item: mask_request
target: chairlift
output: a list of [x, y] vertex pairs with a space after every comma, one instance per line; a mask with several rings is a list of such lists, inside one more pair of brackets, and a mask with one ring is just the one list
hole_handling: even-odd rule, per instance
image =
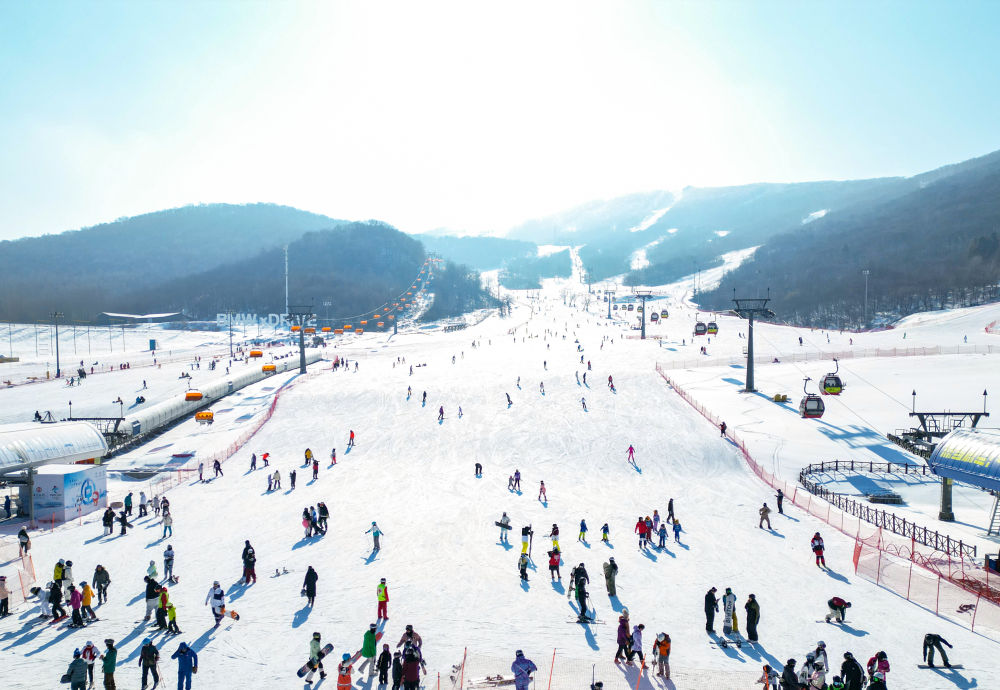
[[838, 374], [839, 370], [839, 361], [834, 357], [836, 368], [834, 372], [828, 373], [822, 378], [821, 389], [821, 393], [825, 395], [839, 395], [845, 386]]
[[821, 418], [825, 411], [825, 405], [820, 395], [807, 393], [807, 383], [812, 379], [809, 377], [804, 377], [803, 390], [805, 395], [800, 402], [799, 409], [801, 418]]
[[707, 322], [707, 334], [717, 334], [719, 329], [717, 323], [713, 321]]

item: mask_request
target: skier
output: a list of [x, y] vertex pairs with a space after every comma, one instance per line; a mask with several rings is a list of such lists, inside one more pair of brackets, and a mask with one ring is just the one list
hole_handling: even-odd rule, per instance
[[886, 687], [886, 674], [889, 672], [890, 668], [885, 651], [879, 651], [876, 655], [870, 658], [866, 666], [869, 676], [869, 687], [873, 690], [884, 690]]
[[588, 530], [585, 519], [581, 519], [580, 526], [580, 532], [577, 540], [586, 543], [586, 534]]
[[173, 566], [175, 554], [170, 543], [168, 546], [163, 555], [163, 560], [164, 574], [168, 582], [172, 584], [174, 583], [173, 572]]
[[630, 647], [631, 643], [631, 638], [628, 628], [628, 619], [623, 615], [619, 617], [619, 623], [617, 631], [617, 643], [618, 645], [614, 659], [614, 663], [618, 663], [623, 660], [630, 661], [632, 655]]
[[392, 664], [392, 653], [390, 652], [388, 644], [383, 644], [382, 650], [377, 659], [376, 666], [379, 674], [379, 678], [378, 682], [380, 686], [385, 686], [388, 682], [388, 678], [389, 670]]
[[520, 491], [520, 485], [521, 475], [519, 469], [515, 469], [514, 478], [514, 483], [513, 487], [515, 491]]
[[613, 390], [614, 388], [613, 379], [612, 375], [608, 375], [608, 388]]
[[312, 566], [308, 566], [307, 571], [303, 582], [302, 593], [307, 599], [307, 605], [311, 607], [314, 605], [316, 594], [316, 587], [318, 579], [318, 574]]
[[367, 666], [369, 677], [374, 675], [375, 669], [376, 643], [376, 633], [377, 627], [373, 622], [363, 636], [363, 642], [361, 650], [361, 655], [364, 660], [358, 668], [359, 676]]
[[825, 548], [823, 540], [819, 532], [816, 532], [811, 541], [811, 548], [815, 555], [817, 567], [826, 567], [824, 552]]
[[719, 611], [718, 604], [718, 600], [715, 594], [717, 588], [713, 586], [707, 592], [704, 599], [704, 607], [706, 618], [706, 632], [714, 634], [714, 615]]
[[518, 567], [521, 580], [527, 582], [528, 580], [527, 572], [527, 568], [529, 564], [529, 560], [527, 554], [522, 552], [519, 557], [518, 562]]
[[176, 610], [175, 606], [172, 602], [167, 605], [166, 611], [168, 622], [167, 630], [168, 634], [179, 634], [183, 633], [179, 629], [176, 619]]
[[608, 562], [604, 563], [603, 567], [606, 583], [607, 592], [610, 598], [616, 596], [616, 578], [619, 568], [613, 557], [611, 557]]
[[846, 690], [861, 690], [864, 680], [864, 670], [851, 652], [844, 652], [844, 660], [841, 666], [841, 674]]
[[510, 519], [504, 511], [499, 522], [501, 526], [500, 537], [500, 542], [504, 544], [509, 543], [507, 538], [507, 534], [509, 530]]
[[443, 406], [439, 406], [439, 412], [437, 420], [439, 421], [443, 421], [444, 417], [444, 413]]
[[383, 533], [377, 525], [374, 520], [370, 529], [366, 531], [366, 534], [370, 532], [373, 536], [374, 545], [373, 548], [373, 552], [380, 550], [380, 537]]
[[549, 560], [549, 567], [551, 579], [554, 583], [557, 578], [561, 581], [561, 574], [559, 571], [559, 567], [561, 560], [559, 550], [553, 550], [548, 552]]
[[88, 582], [84, 581], [80, 583], [81, 601], [81, 614], [89, 617], [90, 621], [97, 621], [99, 620], [93, 610], [92, 605], [93, 597], [94, 593]]
[[512, 404], [512, 401], [510, 397], [509, 393], [505, 393], [507, 401], [508, 406], [509, 408]]
[[639, 535], [639, 550], [645, 550], [647, 539], [647, 527], [645, 522], [640, 515], [633, 531]]
[[514, 674], [515, 690], [527, 690], [532, 681], [531, 674], [537, 670], [536, 665], [530, 660], [525, 657], [523, 651], [517, 650], [515, 654], [516, 657], [510, 668]]
[[[349, 439], [348, 446], [349, 448], [353, 448], [355, 444], [355, 434], [353, 430], [349, 430]], [[426, 391], [424, 394], [426, 400]]]
[[634, 447], [630, 444], [627, 450], [627, 459], [630, 463], [635, 464], [634, 455]]
[[927, 633], [924, 638], [923, 645], [923, 657], [929, 667], [934, 668], [934, 652], [936, 648], [943, 660], [944, 665], [947, 669], [951, 667], [946, 653], [941, 645], [943, 644], [950, 648], [954, 647], [940, 635], [931, 633]]
[[547, 498], [545, 486], [544, 481], [540, 481], [540, 489], [539, 493], [538, 500], [543, 502], [547, 502]]
[[71, 584], [68, 586], [69, 592], [69, 598], [72, 614], [72, 621], [69, 628], [80, 628], [84, 627], [81, 610], [82, 606], [82, 594], [76, 589], [75, 585]]
[[262, 454], [262, 459], [264, 463], [264, 467], [268, 467], [269, 465], [269, 454], [270, 453], [266, 452]]
[[427, 395], [427, 391], [423, 391], [422, 398], [422, 404], [426, 404]]
[[187, 690], [191, 690], [191, 686], [192, 674], [197, 672], [198, 659], [195, 651], [188, 647], [186, 643], [181, 642], [176, 650], [170, 657], [178, 660], [178, 690], [184, 690], [185, 685]]
[[557, 524], [553, 523], [551, 532], [547, 536], [552, 539], [553, 548], [557, 551], [560, 551], [559, 542], [559, 529]]
[[389, 598], [386, 582], [386, 578], [380, 578], [380, 583], [377, 587], [377, 620], [388, 620], [387, 609], [387, 605]]
[[772, 530], [771, 524], [769, 518], [770, 510], [765, 502], [762, 507], [758, 510], [760, 517], [759, 524], [759, 528], [763, 529], [763, 525], [766, 521], [768, 530]]
[[776, 495], [777, 505], [779, 514], [783, 514], [783, 505], [784, 495], [781, 489], [778, 489]]
[[336, 449], [334, 446], [331, 451], [331, 466], [337, 464], [336, 455]]
[[582, 622], [588, 621], [586, 604], [587, 596], [586, 587], [589, 583], [589, 577], [582, 562], [576, 569], [575, 582], [576, 595], [580, 608], [579, 620]]
[[206, 598], [205, 605], [211, 604], [211, 608], [215, 621], [215, 628], [218, 628], [224, 615], [223, 611], [225, 606], [225, 593], [218, 581], [214, 581]]
[[746, 611], [747, 639], [752, 643], [758, 641], [757, 626], [760, 619], [760, 610], [759, 605], [754, 594], [750, 594], [744, 607]]
[[140, 651], [140, 656], [139, 665], [142, 669], [142, 686], [143, 690], [147, 687], [148, 679], [148, 675], [151, 671], [154, 683], [154, 688], [159, 682], [159, 676], [157, 664], [159, 658], [159, 654], [158, 650], [153, 643], [150, 638], [145, 638]]
[[582, 408], [585, 413], [587, 411], [587, 407], [585, 397], [582, 397], [581, 400]]
[[829, 612], [825, 617], [825, 621], [829, 623], [831, 618], [835, 618], [837, 622], [843, 622], [846, 618], [846, 609], [852, 606], [851, 602], [848, 602], [839, 597], [835, 596], [828, 601]]
[[243, 576], [241, 580], [242, 584], [250, 584], [251, 578], [256, 585], [255, 563], [256, 559], [255, 551], [248, 540], [245, 540], [245, 546], [242, 553], [243, 571]]
[[601, 528], [602, 536], [602, 542], [609, 543], [609, 527], [607, 523], [604, 523]]

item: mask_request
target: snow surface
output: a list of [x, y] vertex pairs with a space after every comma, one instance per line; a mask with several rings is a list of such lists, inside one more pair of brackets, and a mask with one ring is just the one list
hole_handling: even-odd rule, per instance
[[655, 210], [647, 216], [638, 224], [630, 228], [629, 232], [640, 232], [646, 230], [657, 222], [671, 208], [673, 204], [664, 208]]
[[829, 211], [829, 209], [823, 209], [816, 211], [809, 214], [802, 220], [802, 224], [807, 224], [814, 221], [824, 217]]
[[[555, 647], [559, 653], [552, 688], [586, 687], [595, 662], [607, 688], [634, 685], [634, 677], [613, 668], [617, 611], [627, 605], [633, 623], [644, 623], [646, 652], [658, 631], [671, 634], [673, 682], [641, 680], [642, 687], [713, 688], [714, 673], [741, 675], [745, 682], [724, 687], [753, 687], [762, 663], [799, 659], [822, 638], [835, 661], [848, 649], [863, 660], [884, 648], [891, 662], [890, 688], [1000, 688], [997, 645], [851, 573], [852, 541], [796, 509], [772, 517], [774, 532], [757, 529], [757, 509], [772, 493], [747, 468], [740, 454], [666, 385], [653, 366], [660, 361], [697, 398], [724, 416], [783, 477], [810, 461], [888, 453], [880, 434], [905, 424], [909, 389], [929, 404], [976, 405], [997, 376], [996, 355], [982, 353], [998, 342], [981, 328], [1000, 315], [1000, 304], [940, 314], [889, 332], [849, 334], [758, 324], [758, 351], [785, 359], [808, 351], [813, 361], [759, 366], [758, 388], [797, 394], [803, 371], [815, 376], [828, 368], [827, 351], [937, 346], [979, 348], [981, 353], [850, 360], [840, 366], [849, 386], [820, 423], [809, 422], [764, 398], [734, 393], [744, 374], [739, 365], [688, 366], [741, 355], [743, 322], [718, 314], [720, 334], [691, 343], [696, 307], [687, 301], [690, 279], [656, 289], [671, 317], [648, 328], [645, 342], [603, 302], [576, 300], [590, 311], [564, 306], [563, 290], [583, 291], [574, 249], [574, 278], [546, 280], [538, 301], [514, 291], [515, 313], [454, 332], [413, 327], [394, 335], [365, 333], [328, 352], [359, 361], [358, 371], [332, 371], [327, 361], [295, 380], [261, 382], [215, 407], [250, 406], [256, 414], [232, 414], [215, 430], [181, 424], [132, 454], [148, 454], [163, 443], [204, 454], [251, 428], [282, 382], [286, 384], [271, 420], [224, 465], [225, 476], [209, 483], [190, 482], [170, 491], [175, 536], [163, 541], [155, 518], [137, 518], [129, 536], [102, 538], [98, 517], [33, 536], [33, 559], [43, 585], [57, 558], [72, 558], [77, 580], [88, 580], [98, 562], [111, 572], [110, 598], [91, 631], [59, 629], [34, 622], [34, 611], [23, 607], [0, 623], [0, 672], [6, 688], [56, 687], [75, 647], [111, 636], [119, 641], [118, 687], [138, 687], [137, 659], [142, 638], [151, 636], [161, 648], [165, 687], [173, 687], [176, 667], [168, 658], [182, 639], [199, 651], [195, 688], [303, 687], [293, 672], [304, 663], [314, 629], [341, 652], [356, 650], [375, 613], [378, 578], [387, 577], [390, 595], [386, 639], [393, 647], [408, 622], [423, 636], [429, 688], [469, 651], [470, 660], [488, 655], [508, 664], [519, 647], [543, 669]], [[720, 650], [705, 643], [703, 594], [711, 586], [734, 588], [742, 627], [744, 601], [754, 592], [762, 608], [760, 647]], [[169, 543], [174, 546], [180, 583], [170, 588], [183, 635], [171, 640], [141, 624], [143, 570]], [[664, 512], [671, 496], [685, 532], [664, 551], [636, 549], [635, 517]], [[571, 566], [586, 563], [593, 603], [605, 625], [579, 626], [564, 590]], [[534, 525], [534, 567], [525, 586], [517, 576], [517, 536], [504, 548], [493, 524], [505, 510], [517, 527]], [[918, 670], [922, 635], [938, 631], [956, 646], [951, 659], [966, 668], [945, 673]], [[63, 391], [49, 383], [20, 387], [31, 394], [12, 403], [16, 388], [0, 391], [3, 408], [58, 408]], [[242, 618], [213, 631], [204, 595], [213, 580], [219, 579]], [[300, 510], [320, 500], [331, 508], [330, 532], [322, 538], [303, 539]], [[552, 522], [562, 529], [563, 583], [550, 583], [544, 558]], [[283, 490], [267, 494], [264, 470], [248, 471], [250, 453], [268, 452], [282, 474]], [[845, 627], [819, 623], [833, 594], [854, 602]], [[320, 571], [316, 608], [308, 610], [298, 592], [308, 564]], [[244, 539], [256, 548], [258, 583], [239, 586]], [[808, 541], [817, 529], [826, 536], [829, 574], [814, 567]], [[620, 566], [617, 599], [608, 599], [600, 566], [613, 555]], [[89, 388], [89, 382], [72, 394], [100, 406], [116, 386]], [[319, 479], [313, 483], [300, 462], [306, 446], [322, 461]], [[373, 555], [367, 530], [374, 519], [385, 532], [382, 552]], [[103, 375], [123, 390], [135, 385], [135, 369]], [[114, 499], [148, 484], [115, 479], [109, 484]], [[980, 506], [955, 500], [959, 519], [975, 522]], [[933, 510], [913, 500], [905, 507], [931, 524]], [[524, 494], [509, 493], [506, 480], [518, 468]], [[575, 539], [581, 517], [590, 528], [587, 545]], [[627, 445], [634, 444], [638, 469], [624, 461]], [[611, 527], [611, 545], [600, 544], [600, 525]], [[357, 447], [345, 452], [349, 429], [357, 434]], [[296, 490], [287, 488], [291, 469], [300, 471]], [[337, 446], [338, 465], [329, 467], [329, 451]], [[482, 479], [472, 475], [476, 460], [485, 466]], [[591, 361], [586, 386], [575, 381]], [[2, 573], [16, 578], [14, 564], [3, 564]], [[549, 501], [536, 500], [542, 479]], [[276, 567], [292, 572], [271, 578]]]

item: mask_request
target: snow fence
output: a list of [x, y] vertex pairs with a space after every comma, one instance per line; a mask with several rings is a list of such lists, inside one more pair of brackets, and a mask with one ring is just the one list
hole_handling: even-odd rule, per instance
[[[854, 563], [857, 574], [935, 613], [1000, 642], [1000, 607], [997, 594], [1000, 589], [1000, 578], [969, 559], [952, 555], [926, 547], [912, 539], [899, 536], [878, 527], [871, 533], [873, 526], [814, 495], [803, 487], [778, 479], [753, 458], [743, 440], [731, 430], [726, 435], [739, 450], [752, 471], [769, 486], [784, 493], [785, 499], [813, 516], [855, 539]], [[658, 363], [655, 369], [680, 397], [718, 428], [721, 420], [672, 380]]]
[[[656, 669], [651, 655], [647, 656], [647, 666], [640, 667], [636, 658], [636, 665], [615, 664], [609, 661], [597, 662], [575, 659], [556, 649], [550, 651], [524, 648], [525, 656], [535, 663], [537, 670], [533, 675], [529, 690], [577, 690], [589, 688], [593, 682], [602, 682], [604, 690], [670, 690], [692, 688], [710, 688], [714, 690], [759, 690], [764, 686], [756, 682], [762, 674], [763, 660], [759, 672], [707, 670], [671, 667], [669, 680], [655, 675]], [[482, 654], [467, 649], [462, 663], [454, 666], [448, 676], [440, 676], [438, 684], [439, 690], [482, 690], [496, 688], [503, 690], [515, 690], [511, 668], [514, 658], [513, 654], [505, 656]]]

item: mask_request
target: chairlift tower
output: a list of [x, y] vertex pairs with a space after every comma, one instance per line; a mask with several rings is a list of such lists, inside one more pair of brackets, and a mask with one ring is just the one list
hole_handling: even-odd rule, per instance
[[300, 371], [300, 374], [306, 374], [305, 342], [304, 344], [305, 327], [308, 323], [315, 315], [311, 306], [289, 306], [287, 316], [288, 320], [294, 325], [299, 326]]
[[611, 290], [605, 289], [605, 294], [608, 300], [608, 315], [607, 317], [610, 321], [611, 317], [612, 303], [616, 292], [615, 290]]
[[733, 301], [736, 307], [732, 311], [737, 316], [748, 320], [747, 355], [747, 374], [744, 392], [751, 393], [755, 392], [754, 375], [754, 349], [753, 330], [754, 318], [765, 317], [769, 318], [775, 316], [774, 312], [767, 308], [766, 304], [770, 301], [768, 288], [768, 298], [736, 298], [734, 289]]
[[641, 329], [641, 340], [646, 338], [645, 328], [646, 322], [646, 300], [652, 296], [652, 291], [648, 291], [633, 290], [633, 295], [642, 301], [642, 312], [640, 317]]

